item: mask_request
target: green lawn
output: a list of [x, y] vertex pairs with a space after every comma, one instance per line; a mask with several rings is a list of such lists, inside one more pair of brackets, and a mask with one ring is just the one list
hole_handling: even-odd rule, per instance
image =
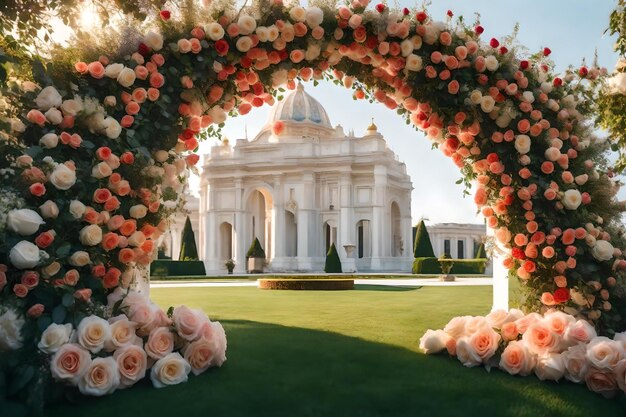
[[427, 328], [439, 328], [455, 315], [487, 313], [491, 302], [491, 287], [425, 287], [414, 289], [368, 286], [359, 286], [353, 291], [327, 292], [262, 291], [255, 288], [218, 288], [154, 289], [151, 296], [164, 307], [184, 303], [190, 306], [203, 308], [213, 319], [223, 322], [228, 336], [228, 360], [221, 369], [214, 369], [179, 386], [158, 390], [152, 388], [148, 382], [102, 399], [87, 398], [76, 405], [57, 406], [48, 410], [50, 416], [120, 417], [125, 416], [175, 417], [228, 416], [335, 416], [340, 417], [365, 416], [586, 416], [621, 416], [626, 414], [626, 401], [610, 401], [587, 391], [585, 387], [565, 382], [559, 384], [539, 382], [535, 377], [512, 377], [496, 370], [489, 373], [483, 368], [466, 369], [457, 361], [445, 356], [426, 356], [418, 352], [418, 340]]

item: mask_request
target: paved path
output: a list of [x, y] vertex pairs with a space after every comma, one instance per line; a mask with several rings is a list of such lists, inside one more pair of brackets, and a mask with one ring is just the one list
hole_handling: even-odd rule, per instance
[[[355, 284], [360, 285], [376, 285], [405, 287], [424, 286], [491, 286], [493, 282], [491, 278], [458, 278], [453, 282], [443, 282], [433, 278], [431, 279], [355, 279]], [[162, 281], [151, 283], [151, 288], [187, 288], [210, 287], [258, 287], [257, 281], [223, 281], [201, 282], [189, 282], [181, 281], [171, 282]]]

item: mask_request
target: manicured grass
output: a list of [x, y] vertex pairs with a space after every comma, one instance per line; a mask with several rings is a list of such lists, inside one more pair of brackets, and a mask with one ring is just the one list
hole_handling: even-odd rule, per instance
[[610, 401], [587, 391], [585, 387], [565, 382], [557, 384], [538, 381], [535, 377], [512, 377], [496, 370], [489, 373], [483, 368], [465, 368], [457, 361], [444, 356], [424, 356], [418, 349], [419, 339], [427, 328], [439, 328], [455, 315], [488, 313], [491, 302], [491, 287], [423, 287], [418, 289], [375, 286], [357, 286], [355, 291], [328, 292], [318, 291], [262, 291], [255, 288], [200, 288], [152, 289], [152, 297], [164, 307], [180, 304], [203, 308], [213, 319], [223, 322], [228, 336], [228, 360], [221, 369], [214, 369], [181, 385], [159, 390], [151, 388], [149, 382], [102, 399], [85, 398], [76, 405], [50, 407], [49, 416], [121, 417], [126, 416], [290, 416], [338, 416], [551, 416], [620, 416], [626, 414], [625, 401]]

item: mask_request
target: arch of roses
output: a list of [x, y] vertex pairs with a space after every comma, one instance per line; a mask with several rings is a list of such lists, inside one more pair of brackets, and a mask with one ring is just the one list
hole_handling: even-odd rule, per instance
[[[592, 323], [599, 333], [610, 336], [626, 328], [623, 240], [618, 217], [622, 208], [614, 198], [616, 187], [605, 161], [608, 145], [592, 135], [590, 92], [602, 76], [600, 69], [582, 67], [560, 76], [551, 73], [548, 48], [523, 60], [510, 45], [482, 39], [483, 27], [433, 21], [426, 11], [392, 10], [382, 4], [369, 11], [365, 0], [334, 10], [285, 6], [274, 1], [262, 17], [220, 15], [213, 21], [182, 29], [162, 11], [160, 28], [145, 33], [130, 55], [88, 55], [66, 67], [37, 66], [34, 81], [12, 79], [4, 90], [6, 130], [1, 141], [10, 165], [2, 169], [0, 272], [0, 313], [5, 321], [1, 349], [17, 357], [10, 374], [17, 380], [12, 395], [22, 399], [33, 394], [32, 386], [45, 387], [52, 383], [78, 387], [83, 394], [102, 395], [135, 383], [148, 372], [156, 387], [182, 382], [191, 370], [196, 374], [225, 361], [226, 340], [221, 325], [183, 306], [164, 313], [133, 285], [138, 271], [151, 263], [156, 239], [166, 230], [166, 219], [180, 205], [179, 193], [190, 169], [198, 163], [198, 140], [217, 133], [228, 116], [243, 115], [260, 106], [276, 102], [284, 88], [294, 89], [296, 80], [329, 80], [354, 90], [354, 98], [380, 102], [421, 131], [460, 169], [467, 185], [474, 184], [474, 200], [494, 232], [510, 277], [520, 280], [527, 313], [557, 309]], [[87, 371], [96, 367], [109, 376], [105, 384], [90, 379]], [[125, 361], [141, 364], [127, 372], [122, 371]], [[272, 134], [281, 136], [283, 125], [277, 121]], [[173, 364], [177, 374], [166, 375], [167, 364]], [[158, 361], [148, 371], [147, 359]]]

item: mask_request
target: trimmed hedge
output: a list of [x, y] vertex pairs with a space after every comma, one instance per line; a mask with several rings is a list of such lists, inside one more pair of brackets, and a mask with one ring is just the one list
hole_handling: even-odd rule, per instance
[[334, 243], [332, 243], [330, 247], [326, 257], [324, 271], [327, 273], [342, 273], [342, 267], [340, 259]]
[[412, 270], [412, 274], [440, 274], [442, 273], [440, 265], [438, 260], [434, 257], [419, 257], [414, 259]]
[[258, 281], [260, 289], [279, 290], [352, 290], [354, 287], [354, 279], [323, 279], [319, 280], [315, 279], [259, 279]]
[[476, 254], [475, 259], [486, 259], [487, 257], [484, 243], [481, 243], [477, 250]]
[[195, 241], [195, 237], [189, 217], [187, 216], [184, 227], [182, 235], [182, 240], [180, 252], [179, 256], [179, 260], [184, 261], [199, 261], [198, 253]]
[[416, 229], [414, 241], [414, 250], [413, 250], [415, 258], [435, 257], [431, 241], [425, 224], [423, 220], [421, 220]]
[[455, 259], [450, 274], [485, 274], [486, 265], [488, 260], [483, 258], [484, 259]]
[[255, 239], [250, 246], [246, 256], [248, 258], [264, 258], [267, 256], [266, 255], [263, 248], [262, 247], [258, 238], [255, 238]]
[[164, 276], [206, 276], [205, 267], [203, 261], [183, 261], [161, 260], [156, 260], [151, 263], [150, 270], [150, 275], [155, 277]]

